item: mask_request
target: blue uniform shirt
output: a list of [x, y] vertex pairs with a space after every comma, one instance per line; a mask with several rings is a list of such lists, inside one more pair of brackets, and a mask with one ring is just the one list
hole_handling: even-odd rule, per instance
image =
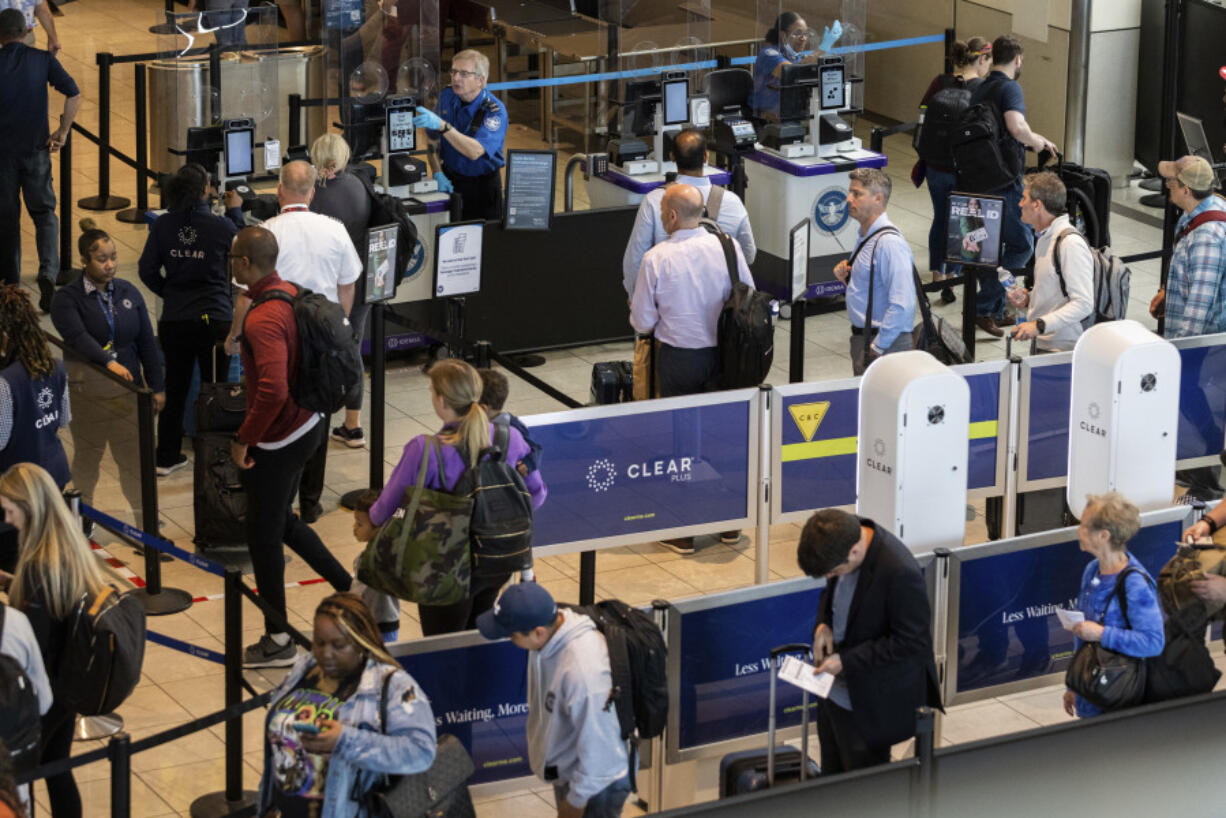
[[750, 101], [754, 114], [760, 116], [767, 114], [778, 115], [780, 101], [779, 78], [772, 76], [772, 72], [779, 66], [788, 61], [779, 46], [767, 44], [759, 52], [754, 64], [753, 75], [753, 90]]
[[[453, 173], [464, 176], [482, 176], [500, 169], [505, 163], [504, 148], [508, 123], [506, 108], [494, 95], [484, 88], [471, 103], [465, 104], [449, 86], [441, 91], [437, 111], [442, 119], [461, 132], [477, 140], [485, 148], [485, 153], [476, 159], [468, 159], [445, 140], [441, 140], [440, 147], [443, 166]], [[439, 132], [429, 131], [431, 139], [440, 139]]]

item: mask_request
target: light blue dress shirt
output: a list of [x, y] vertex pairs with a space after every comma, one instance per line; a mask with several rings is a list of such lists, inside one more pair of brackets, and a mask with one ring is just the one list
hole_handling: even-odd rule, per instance
[[[913, 258], [910, 247], [901, 234], [887, 233], [873, 238], [870, 245], [858, 254], [847, 285], [846, 300], [848, 315], [853, 327], [865, 327], [865, 314], [867, 307], [870, 269], [874, 269], [872, 326], [878, 329], [878, 334], [872, 343], [880, 350], [887, 350], [903, 332], [911, 332], [915, 323], [916, 296], [913, 275]], [[894, 226], [884, 212], [868, 230], [861, 233], [857, 240], [856, 250], [864, 243], [865, 237], [885, 227]]]

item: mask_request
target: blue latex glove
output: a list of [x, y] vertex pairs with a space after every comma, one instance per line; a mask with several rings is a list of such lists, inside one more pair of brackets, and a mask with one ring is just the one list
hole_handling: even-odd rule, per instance
[[438, 184], [438, 188], [439, 192], [448, 193], [454, 192], [454, 188], [452, 183], [446, 175], [441, 171], [433, 173], [433, 177]]
[[413, 121], [415, 126], [435, 131], [439, 131], [443, 129], [443, 121], [435, 112], [423, 107], [419, 107]]
[[823, 37], [819, 45], [819, 51], [828, 52], [842, 35], [843, 31], [840, 21], [836, 19], [832, 26], [825, 27]]

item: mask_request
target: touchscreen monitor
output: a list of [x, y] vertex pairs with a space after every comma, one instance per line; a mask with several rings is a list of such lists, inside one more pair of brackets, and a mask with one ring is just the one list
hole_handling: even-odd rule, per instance
[[688, 123], [689, 115], [688, 101], [689, 95], [689, 79], [678, 79], [663, 82], [664, 124], [668, 126]]
[[224, 140], [225, 174], [227, 178], [238, 178], [252, 175], [254, 168], [254, 127], [239, 127], [225, 129]]

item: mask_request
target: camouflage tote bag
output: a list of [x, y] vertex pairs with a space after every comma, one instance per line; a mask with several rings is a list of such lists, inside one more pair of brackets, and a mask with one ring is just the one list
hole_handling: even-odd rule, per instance
[[473, 504], [470, 498], [424, 487], [425, 477], [432, 448], [437, 461], [440, 485], [447, 485], [441, 444], [434, 436], [426, 439], [416, 484], [407, 489], [399, 509], [382, 525], [361, 556], [358, 568], [358, 579], [374, 589], [408, 601], [424, 605], [447, 605], [461, 601], [469, 594], [471, 570], [469, 540], [469, 528]]

